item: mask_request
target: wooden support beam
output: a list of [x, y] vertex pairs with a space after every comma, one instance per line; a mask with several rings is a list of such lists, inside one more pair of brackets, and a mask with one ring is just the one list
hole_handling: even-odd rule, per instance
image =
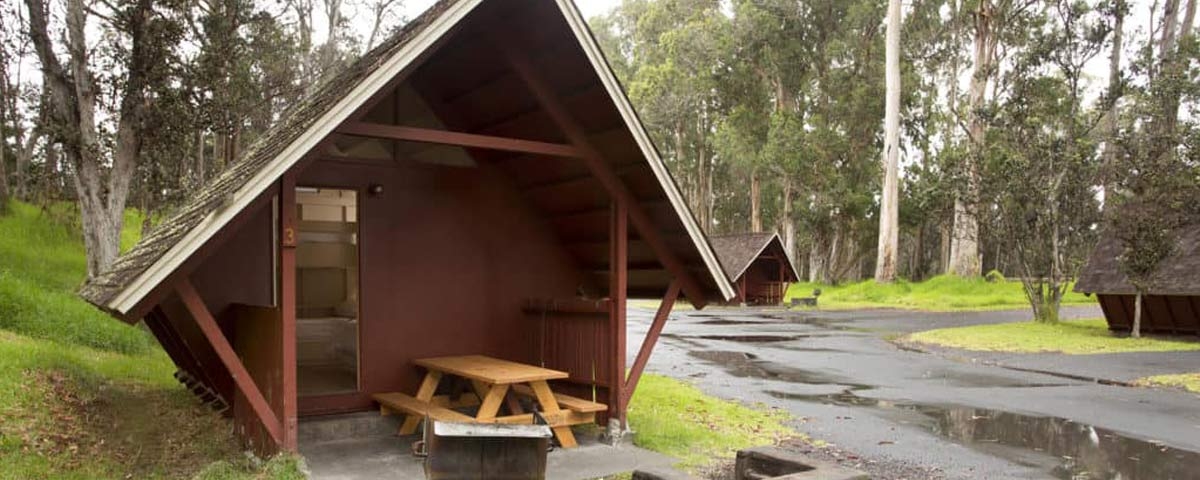
[[279, 287], [278, 298], [281, 319], [282, 367], [283, 445], [283, 449], [293, 453], [298, 452], [298, 394], [296, 336], [297, 332], [297, 320], [296, 253], [297, 243], [296, 172], [292, 170], [284, 174], [280, 182], [280, 192], [278, 204], [279, 234]]
[[624, 427], [626, 421], [623, 389], [624, 384], [626, 349], [626, 300], [628, 281], [628, 213], [626, 204], [618, 199], [612, 202], [611, 209], [609, 278], [610, 320], [610, 332], [613, 347], [611, 372], [613, 377], [610, 383], [608, 406]]
[[337, 128], [336, 133], [354, 136], [455, 146], [517, 152], [560, 157], [568, 157], [579, 158], [582, 154], [576, 147], [569, 145], [527, 140], [413, 127], [357, 122], [352, 122]]
[[536, 71], [525, 53], [513, 47], [505, 37], [495, 36], [510, 65], [521, 78], [542, 107], [555, 122], [578, 151], [584, 154], [580, 157], [613, 198], [626, 206], [629, 218], [641, 238], [650, 245], [663, 264], [679, 280], [683, 292], [697, 309], [707, 304], [706, 296], [693, 275], [685, 269], [685, 265], [668, 245], [656, 229], [656, 224], [640, 205], [628, 187], [614, 171], [612, 167], [590, 142], [585, 131], [572, 116], [551, 88]]
[[680, 285], [677, 279], [671, 282], [667, 292], [664, 296], [651, 325], [635, 359], [623, 388], [622, 404], [627, 406], [635, 390], [652, 352], [659, 338], [675, 302], [680, 292]]
[[236, 385], [248, 401], [276, 445], [283, 445], [283, 427], [265, 398], [223, 334], [218, 325], [189, 279], [184, 278], [176, 286], [176, 291], [188, 311], [196, 322], [218, 356], [230, 373]]

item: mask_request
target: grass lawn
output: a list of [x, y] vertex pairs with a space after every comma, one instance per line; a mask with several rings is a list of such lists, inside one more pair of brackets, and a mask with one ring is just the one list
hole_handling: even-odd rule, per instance
[[679, 458], [684, 469], [695, 470], [723, 459], [732, 459], [737, 450], [749, 447], [775, 444], [785, 438], [799, 435], [784, 424], [790, 417], [785, 411], [753, 407], [704, 395], [696, 386], [660, 375], [646, 374], [641, 379], [628, 411], [628, 422], [635, 433], [634, 442], [638, 446]]
[[[809, 297], [814, 289], [820, 289], [819, 306], [823, 309], [892, 308], [932, 311], [957, 311], [1029, 308], [1021, 283], [1014, 281], [989, 282], [983, 279], [967, 279], [950, 276], [938, 276], [925, 281], [915, 283], [902, 280], [889, 284], [877, 284], [872, 280], [835, 286], [810, 283], [791, 284], [784, 301], [794, 297]], [[1064, 296], [1063, 305], [1095, 305], [1095, 299], [1071, 292]]]
[[1137, 380], [1135, 383], [1146, 386], [1157, 386], [1181, 388], [1191, 392], [1200, 393], [1200, 373], [1192, 373], [1188, 374], [1176, 374], [1162, 375], [1147, 377]]
[[1070, 354], [1093, 354], [1108, 353], [1181, 351], [1200, 350], [1200, 341], [1194, 341], [1147, 337], [1136, 339], [1120, 334], [1111, 333], [1103, 319], [1065, 320], [1056, 324], [1045, 324], [1026, 322], [947, 328], [920, 332], [901, 337], [901, 341], [907, 341], [968, 350], [1024, 353], [1051, 352]]
[[[0, 419], [0, 479], [53, 478], [185, 478], [216, 479], [301, 478], [296, 460], [283, 457], [255, 466], [242, 455], [227, 420], [202, 406], [172, 379], [173, 365], [145, 330], [125, 325], [85, 304], [73, 294], [84, 275], [85, 261], [78, 233], [70, 227], [50, 219], [66, 216], [61, 212], [45, 213], [30, 205], [15, 202], [10, 213], [0, 218]], [[136, 239], [140, 218], [129, 214], [123, 236], [126, 247]]]

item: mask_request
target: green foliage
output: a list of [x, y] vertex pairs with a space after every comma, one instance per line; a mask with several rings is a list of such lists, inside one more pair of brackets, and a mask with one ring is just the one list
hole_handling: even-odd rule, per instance
[[[125, 353], [145, 353], [155, 349], [155, 343], [148, 333], [121, 323], [84, 302], [73, 293], [85, 276], [86, 264], [80, 235], [76, 226], [60, 224], [49, 219], [53, 212], [46, 213], [28, 204], [14, 201], [10, 215], [0, 217], [0, 328], [37, 338]], [[124, 245], [131, 245], [140, 227], [140, 217], [133, 213], [128, 213], [122, 235]]]
[[988, 282], [992, 283], [1005, 282], [1006, 279], [1002, 272], [993, 269], [985, 274], [984, 279]]
[[[922, 282], [910, 282], [901, 279], [889, 284], [879, 284], [871, 280], [851, 284], [833, 285], [806, 283], [791, 284], [785, 299], [810, 296], [812, 291], [817, 288], [823, 290], [819, 300], [820, 308], [838, 309], [851, 308], [895, 308], [934, 311], [962, 311], [1008, 309], [1027, 307], [1028, 303], [1020, 282], [990, 282], [982, 278], [970, 279], [947, 275], [941, 275]], [[1095, 305], [1095, 300], [1076, 293], [1067, 293], [1062, 300], [1065, 305]]]
[[989, 129], [984, 157], [984, 197], [993, 204], [983, 215], [987, 228], [996, 233], [1014, 265], [1009, 271], [1021, 277], [1025, 293], [1038, 321], [1057, 322], [1059, 302], [1071, 279], [1075, 278], [1096, 241], [1096, 227], [1100, 219], [1095, 183], [1101, 159], [1092, 132], [1102, 118], [1103, 111], [1089, 110], [1085, 104], [1086, 75], [1082, 67], [1102, 52], [1110, 28], [1101, 12], [1080, 1], [1058, 0], [1045, 6], [1053, 15], [1022, 15], [1023, 28], [1015, 29], [1009, 43], [1018, 45], [1011, 66], [998, 82], [1007, 92], [997, 99], [986, 116]]
[[1192, 340], [1138, 338], [1130, 338], [1111, 333], [1104, 319], [1066, 320], [1055, 324], [1037, 323], [1009, 323], [940, 329], [911, 334], [900, 340], [968, 350], [1025, 353], [1054, 352], [1069, 354], [1091, 354], [1136, 352], [1200, 351], [1200, 342]]
[[708, 396], [692, 385], [660, 375], [648, 374], [642, 377], [628, 410], [629, 424], [635, 433], [634, 442], [638, 446], [679, 458], [685, 468], [694, 469], [723, 460], [730, 460], [737, 450], [749, 447], [774, 444], [785, 438], [798, 435], [784, 423], [790, 419], [786, 412], [749, 406]]

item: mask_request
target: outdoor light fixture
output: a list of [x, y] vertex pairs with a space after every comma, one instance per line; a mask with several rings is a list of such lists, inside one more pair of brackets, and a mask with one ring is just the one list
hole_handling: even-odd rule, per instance
[[369, 195], [373, 197], [382, 195], [384, 191], [383, 185], [379, 184], [370, 184], [367, 190]]

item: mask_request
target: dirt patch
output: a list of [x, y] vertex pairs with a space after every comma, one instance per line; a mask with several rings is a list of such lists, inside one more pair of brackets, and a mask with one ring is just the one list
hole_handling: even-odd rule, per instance
[[60, 371], [27, 373], [27, 386], [43, 399], [35, 412], [24, 412], [18, 434], [24, 451], [54, 459], [62, 470], [108, 471], [113, 477], [138, 478], [157, 476], [172, 478], [187, 478], [216, 460], [238, 458], [238, 449], [227, 422], [217, 414], [199, 405], [182, 390], [152, 388], [131, 384], [112, 384], [73, 376]]

